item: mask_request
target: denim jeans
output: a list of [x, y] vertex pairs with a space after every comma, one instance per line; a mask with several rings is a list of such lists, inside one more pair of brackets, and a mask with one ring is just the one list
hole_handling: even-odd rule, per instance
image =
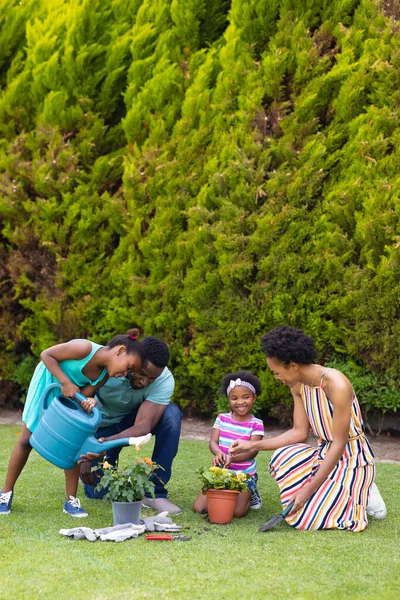
[[[173, 459], [175, 458], [178, 449], [181, 426], [182, 413], [176, 405], [172, 404], [168, 404], [159, 422], [151, 433], [155, 436], [155, 443], [151, 459], [165, 470], [159, 469], [154, 472], [151, 479], [155, 485], [155, 498], [167, 498], [167, 492], [165, 487], [171, 476]], [[97, 438], [115, 435], [134, 425], [136, 417], [137, 411], [134, 411], [122, 419], [119, 423], [99, 428], [94, 435]], [[85, 484], [84, 487], [85, 494], [88, 498], [99, 499], [103, 497], [107, 492], [107, 490], [96, 491], [94, 485]], [[110, 464], [115, 465], [122, 447], [118, 447], [107, 451], [107, 459]], [[94, 477], [101, 478], [101, 471], [99, 468], [99, 472], [93, 472]], [[96, 461], [91, 464], [95, 465]]]

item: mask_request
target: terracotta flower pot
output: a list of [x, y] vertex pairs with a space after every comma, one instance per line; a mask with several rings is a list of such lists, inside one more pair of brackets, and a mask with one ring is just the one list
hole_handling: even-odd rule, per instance
[[207, 489], [208, 509], [208, 513], [209, 521], [213, 523], [223, 524], [227, 524], [231, 522], [233, 517], [237, 498], [239, 491], [233, 490], [227, 490]]
[[142, 501], [128, 502], [112, 502], [112, 506], [114, 522], [114, 525], [118, 525], [126, 523], [139, 524], [141, 512], [141, 505]]

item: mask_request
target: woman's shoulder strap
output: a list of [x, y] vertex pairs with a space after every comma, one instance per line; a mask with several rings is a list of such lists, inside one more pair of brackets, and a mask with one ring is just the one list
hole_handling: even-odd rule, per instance
[[321, 387], [324, 378], [327, 372], [329, 372], [330, 369], [328, 367], [322, 374], [320, 380], [320, 385]]

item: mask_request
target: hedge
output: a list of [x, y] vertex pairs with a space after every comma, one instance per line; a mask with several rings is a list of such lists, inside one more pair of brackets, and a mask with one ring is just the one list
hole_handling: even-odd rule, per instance
[[28, 0], [21, 3], [0, 0], [0, 116], [1, 230], [0, 371], [3, 405], [19, 398], [33, 361], [44, 347], [76, 337], [88, 337], [100, 343], [136, 324], [169, 342], [177, 384], [176, 399], [187, 410], [210, 412], [217, 397], [221, 376], [242, 367], [260, 375], [264, 388], [260, 409], [272, 413], [289, 395], [269, 377], [259, 343], [260, 334], [282, 322], [301, 327], [314, 336], [323, 361], [338, 355], [343, 364], [356, 364], [392, 391], [383, 403], [372, 394], [372, 404], [380, 410], [395, 410], [400, 404], [398, 389], [400, 378], [400, 293], [399, 161], [400, 43], [398, 3], [361, 0], [129, 0]]

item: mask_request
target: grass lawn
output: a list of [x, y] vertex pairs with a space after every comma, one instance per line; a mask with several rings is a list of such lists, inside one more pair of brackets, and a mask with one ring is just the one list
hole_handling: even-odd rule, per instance
[[[46, 462], [34, 450], [17, 485], [12, 514], [0, 518], [0, 599], [27, 599], [141, 599], [148, 598], [171, 599], [286, 599], [400, 599], [400, 537], [399, 494], [400, 466], [389, 464], [377, 464], [377, 482], [388, 507], [388, 517], [383, 521], [372, 521], [366, 531], [358, 534], [337, 531], [299, 532], [283, 523], [269, 533], [257, 533], [258, 526], [280, 511], [277, 487], [267, 472], [269, 453], [262, 453], [258, 460], [259, 487], [264, 503], [261, 511], [251, 511], [243, 520], [235, 520], [229, 525], [214, 525], [191, 511], [193, 501], [199, 489], [196, 473], [198, 467], [209, 462], [210, 456], [206, 442], [182, 441], [174, 465], [174, 473], [169, 485], [170, 498], [185, 510], [173, 520], [178, 524], [190, 527], [191, 542], [148, 542], [142, 537], [120, 543], [76, 541], [59, 535], [59, 529], [83, 525], [94, 528], [112, 525], [111, 505], [107, 502], [85, 500], [83, 490], [78, 492], [89, 517], [83, 520], [73, 519], [62, 513], [64, 497], [64, 476], [62, 471]], [[0, 478], [3, 483], [10, 452], [16, 440], [17, 426], [3, 425], [0, 429]], [[122, 452], [126, 458], [132, 450], [127, 449]]]

